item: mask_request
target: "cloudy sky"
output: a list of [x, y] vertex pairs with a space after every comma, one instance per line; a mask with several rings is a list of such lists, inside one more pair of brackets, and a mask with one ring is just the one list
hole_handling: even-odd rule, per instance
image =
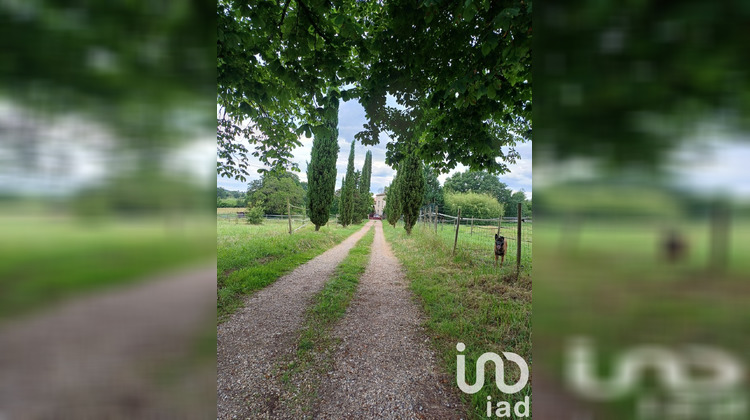
[[[337, 181], [336, 188], [340, 188], [341, 180], [345, 174], [349, 150], [355, 134], [361, 130], [366, 120], [364, 110], [358, 102], [352, 100], [341, 103], [339, 111], [339, 137], [338, 141], [340, 149], [337, 164]], [[381, 144], [374, 146], [364, 146], [358, 143], [355, 147], [355, 167], [361, 170], [367, 149], [372, 151], [373, 161], [371, 184], [371, 192], [375, 193], [379, 192], [390, 183], [396, 172], [385, 163], [386, 145], [389, 139], [381, 137]], [[505, 183], [514, 191], [524, 190], [530, 198], [532, 189], [532, 151], [531, 142], [519, 144], [516, 148], [522, 158], [510, 167], [510, 173], [500, 176], [500, 180]], [[294, 160], [302, 171], [297, 174], [302, 181], [306, 181], [306, 169], [307, 163], [310, 159], [313, 140], [309, 138], [301, 137], [302, 146], [294, 150]], [[248, 183], [225, 178], [217, 177], [217, 186], [232, 190], [246, 190]], [[256, 171], [263, 166], [258, 160], [250, 157], [250, 175], [248, 180], [259, 179], [260, 175]], [[441, 183], [453, 173], [466, 170], [464, 166], [460, 165], [450, 173], [439, 176]]]

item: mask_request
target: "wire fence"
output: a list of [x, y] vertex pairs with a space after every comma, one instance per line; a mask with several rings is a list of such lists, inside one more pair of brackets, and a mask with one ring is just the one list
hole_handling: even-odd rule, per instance
[[[306, 226], [310, 223], [310, 219], [308, 218], [304, 207], [292, 205], [287, 201], [287, 214], [263, 214], [263, 223], [277, 224], [281, 229], [282, 225], [290, 235], [298, 230]], [[229, 212], [230, 211], [217, 212], [217, 221], [225, 223], [231, 223], [238, 224], [243, 223], [252, 224], [245, 209], [241, 210]]]
[[[465, 251], [476, 259], [494, 261], [495, 234], [503, 235], [508, 243], [508, 248], [505, 258], [505, 262], [521, 269], [530, 269], [532, 256], [532, 218], [521, 218], [519, 231], [519, 221], [517, 217], [500, 217], [492, 219], [474, 218], [466, 218], [444, 214], [428, 207], [421, 210], [419, 221], [419, 226], [434, 233], [449, 247], [454, 249], [454, 253], [458, 251]], [[518, 257], [518, 249], [520, 245], [520, 261]]]

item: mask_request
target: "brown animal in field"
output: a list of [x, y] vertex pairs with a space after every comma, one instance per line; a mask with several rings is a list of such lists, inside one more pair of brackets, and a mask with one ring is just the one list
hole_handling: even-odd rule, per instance
[[664, 253], [667, 261], [673, 263], [684, 259], [687, 252], [687, 243], [684, 237], [675, 230], [671, 230], [665, 236], [663, 244]]
[[495, 257], [495, 267], [497, 267], [497, 263], [498, 257], [501, 257], [501, 261], [500, 266], [502, 266], [504, 262], [504, 258], [507, 252], [507, 242], [504, 237], [497, 234], [495, 234], [495, 245], [494, 249]]

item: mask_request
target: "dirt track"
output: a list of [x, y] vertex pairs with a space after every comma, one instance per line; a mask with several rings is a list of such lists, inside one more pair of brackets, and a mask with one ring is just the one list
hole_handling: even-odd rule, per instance
[[[174, 418], [201, 419], [213, 411], [211, 394], [206, 385], [212, 386], [214, 375], [211, 359], [197, 367], [196, 360], [190, 359], [199, 336], [211, 331], [215, 322], [215, 298], [216, 276], [215, 265], [187, 270], [144, 280], [138, 283], [78, 298], [33, 315], [5, 321], [0, 327], [0, 419], [89, 419]], [[164, 384], [159, 379], [168, 370], [174, 375], [175, 381]]]
[[359, 289], [345, 316], [335, 328], [334, 335], [342, 340], [334, 358], [334, 368], [324, 380], [315, 417], [330, 419], [457, 419], [465, 417], [465, 408], [460, 404], [455, 380], [442, 373], [437, 367], [436, 358], [430, 348], [428, 339], [421, 326], [423, 319], [421, 313], [410, 292], [403, 271], [385, 239], [381, 222], [377, 222], [370, 262], [360, 281]]
[[279, 279], [271, 285], [249, 297], [244, 306], [218, 327], [217, 334], [217, 400], [218, 418], [222, 419], [237, 418], [242, 419], [273, 418], [277, 417], [276, 408], [281, 389], [273, 375], [274, 363], [284, 355], [294, 350], [296, 334], [304, 318], [304, 313], [313, 295], [320, 290], [349, 251], [371, 226], [373, 222], [368, 222], [363, 228], [339, 244]]

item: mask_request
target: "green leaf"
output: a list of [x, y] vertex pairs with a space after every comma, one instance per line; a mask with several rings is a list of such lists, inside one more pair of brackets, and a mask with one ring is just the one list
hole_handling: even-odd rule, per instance
[[472, 2], [469, 6], [464, 9], [463, 16], [463, 20], [465, 21], [469, 21], [473, 20], [477, 12], [477, 10], [473, 3]]
[[487, 56], [490, 52], [492, 49], [492, 48], [489, 43], [485, 42], [486, 43], [483, 43], [481, 48], [482, 54], [483, 56]]
[[487, 89], [486, 93], [488, 98], [490, 99], [494, 99], [496, 96], [496, 92], [494, 87], [490, 84], [488, 86], [487, 84]]

